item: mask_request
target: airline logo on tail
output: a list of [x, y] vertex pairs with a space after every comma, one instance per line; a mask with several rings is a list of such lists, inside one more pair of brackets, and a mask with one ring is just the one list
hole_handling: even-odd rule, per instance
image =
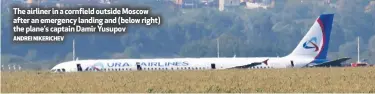
[[98, 71], [102, 68], [104, 68], [104, 65], [101, 63], [95, 63], [94, 65], [90, 66], [85, 69], [86, 71], [90, 69], [93, 69]]
[[319, 49], [319, 48], [317, 44], [318, 44], [317, 38], [315, 37], [314, 37], [309, 40], [305, 42], [304, 41], [303, 47], [306, 49], [313, 49], [314, 47], [315, 51], [314, 49], [315, 52], [320, 50]]

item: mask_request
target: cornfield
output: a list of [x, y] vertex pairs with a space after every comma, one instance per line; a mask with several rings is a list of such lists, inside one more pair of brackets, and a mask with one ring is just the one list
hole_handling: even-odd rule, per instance
[[351, 68], [310, 68], [288, 69], [266, 69], [244, 70], [217, 70], [195, 71], [140, 71], [118, 72], [91, 72], [69, 73], [54, 73], [39, 71], [6, 72], [2, 72], [1, 77], [1, 93], [8, 93], [77, 93], [125, 93], [129, 92], [144, 93], [152, 92], [163, 93], [185, 92], [188, 93], [230, 93], [234, 92], [239, 93], [266, 92], [279, 92], [283, 93], [296, 92], [330, 92], [328, 93], [338, 92], [375, 93], [375, 67]]

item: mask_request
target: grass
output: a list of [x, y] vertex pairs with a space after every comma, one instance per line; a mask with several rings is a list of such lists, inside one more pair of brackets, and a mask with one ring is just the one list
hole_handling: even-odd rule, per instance
[[25, 93], [30, 92], [34, 93], [47, 92], [51, 93], [56, 92], [74, 92], [97, 93], [102, 93], [109, 92], [113, 93], [117, 92], [121, 93], [126, 92], [136, 92], [140, 93], [155, 92], [167, 93], [182, 92], [189, 92], [193, 93], [197, 92], [204, 93], [223, 92], [221, 93], [243, 92], [247, 93], [252, 92], [346, 92], [369, 93], [375, 93], [375, 67], [365, 67], [363, 68], [316, 68], [294, 69], [269, 69], [247, 70], [218, 70], [196, 71], [144, 71], [122, 72], [92, 72], [70, 73], [55, 73], [31, 71], [21, 72], [2, 72], [1, 89], [1, 93]]

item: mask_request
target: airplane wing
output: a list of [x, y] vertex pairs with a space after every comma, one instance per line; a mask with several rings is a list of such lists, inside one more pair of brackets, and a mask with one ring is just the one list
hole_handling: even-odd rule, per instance
[[263, 63], [267, 65], [269, 64], [267, 62], [268, 60], [269, 59], [265, 60], [262, 62], [253, 62], [253, 63], [240, 66], [236, 66], [228, 69], [241, 69], [253, 67], [259, 65], [261, 65]]
[[311, 67], [316, 67], [331, 66], [341, 66], [341, 63], [350, 59], [352, 58], [350, 58], [344, 57], [346, 58], [341, 58], [339, 59], [326, 62], [317, 64], [315, 63], [309, 65], [310, 67], [313, 66]]

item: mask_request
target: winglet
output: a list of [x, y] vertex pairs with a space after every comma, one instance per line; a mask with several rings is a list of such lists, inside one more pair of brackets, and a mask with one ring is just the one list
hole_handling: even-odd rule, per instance
[[268, 60], [270, 59], [268, 59], [262, 62], [267, 65], [268, 65]]

